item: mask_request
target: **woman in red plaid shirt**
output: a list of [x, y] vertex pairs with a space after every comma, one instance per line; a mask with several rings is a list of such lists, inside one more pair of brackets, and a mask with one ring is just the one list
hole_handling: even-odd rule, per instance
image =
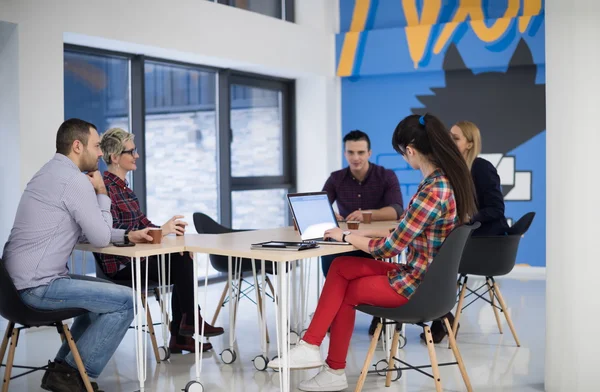
[[[108, 194], [111, 199], [111, 211], [113, 219], [113, 227], [130, 231], [137, 230], [148, 227], [159, 227], [151, 222], [141, 210], [137, 197], [126, 181], [127, 172], [136, 170], [136, 161], [139, 157], [133, 140], [135, 136], [119, 128], [114, 128], [107, 131], [102, 135], [101, 144], [104, 159], [108, 166], [108, 170], [103, 176]], [[189, 253], [171, 253], [171, 280], [173, 284], [172, 301], [172, 319], [170, 327], [171, 337], [169, 347], [171, 353], [180, 353], [184, 350], [193, 352], [195, 347], [193, 338], [194, 308], [194, 282], [190, 278], [193, 274], [193, 264]], [[132, 269], [130, 265], [130, 259], [126, 257], [98, 254], [103, 270], [109, 277], [119, 280], [131, 280]], [[161, 226], [163, 235], [173, 234], [184, 235], [186, 223], [180, 220], [183, 216], [177, 215]], [[142, 261], [142, 274], [146, 270], [145, 266], [147, 262], [149, 278], [158, 282], [158, 262], [157, 257], [150, 257]], [[225, 331], [220, 327], [214, 327], [205, 322], [205, 336], [209, 337], [221, 335]], [[212, 349], [211, 343], [205, 343], [203, 347], [205, 351]], [[203, 322], [198, 309], [201, 324]]]
[[[407, 303], [422, 281], [433, 258], [448, 235], [456, 225], [467, 222], [476, 210], [473, 181], [466, 164], [444, 125], [435, 116], [427, 114], [423, 116], [411, 115], [402, 120], [395, 129], [392, 139], [393, 148], [402, 155], [412, 168], [422, 171], [424, 179], [401, 217], [398, 225], [393, 231], [383, 230], [363, 230], [343, 231], [337, 228], [326, 231], [325, 236], [350, 243], [359, 249], [369, 253], [375, 258], [391, 258], [407, 248], [407, 264], [403, 265], [370, 259], [353, 257], [339, 257], [333, 261], [312, 321], [304, 337], [289, 354], [288, 362], [293, 370], [324, 366], [315, 377], [300, 383], [299, 389], [305, 391], [339, 391], [348, 387], [345, 373], [346, 359], [355, 320], [355, 305], [368, 305], [395, 308]], [[323, 365], [319, 348], [329, 328], [330, 341], [327, 359]], [[280, 363], [278, 359], [269, 363], [269, 367], [277, 368]]]

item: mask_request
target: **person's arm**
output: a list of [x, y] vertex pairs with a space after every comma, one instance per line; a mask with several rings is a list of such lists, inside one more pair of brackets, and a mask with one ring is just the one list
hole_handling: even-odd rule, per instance
[[380, 209], [372, 210], [366, 210], [372, 212], [372, 221], [378, 221], [397, 220], [399, 216], [397, 208], [391, 206], [387, 206]]
[[415, 197], [398, 225], [387, 237], [378, 239], [371, 239], [368, 245], [368, 251], [374, 258], [390, 258], [395, 256], [404, 250], [413, 240], [438, 219], [442, 211], [441, 202], [436, 194], [429, 189], [425, 188]]
[[[411, 242], [439, 217], [441, 213], [441, 203], [436, 195], [427, 189], [423, 189], [415, 198], [410, 206], [404, 213], [400, 222], [396, 228], [391, 231], [383, 229], [377, 230], [358, 230], [345, 237], [345, 240], [357, 248], [365, 252], [369, 253], [376, 258], [390, 258], [400, 253]], [[325, 231], [325, 237], [330, 237], [340, 241], [342, 240], [342, 230], [338, 228]], [[371, 236], [380, 238], [369, 238]]]
[[484, 222], [504, 219], [505, 207], [503, 196], [501, 190], [500, 178], [495, 167], [487, 161], [482, 159], [472, 172], [473, 179], [477, 190], [478, 198], [478, 210], [472, 220], [475, 222]]
[[334, 181], [331, 175], [330, 175], [323, 187], [322, 191], [323, 191], [327, 192], [328, 200], [329, 198], [329, 203], [332, 204], [336, 201], [337, 197]]
[[97, 195], [94, 187], [84, 175], [77, 175], [72, 179], [64, 193], [62, 199], [64, 205], [77, 224], [81, 227], [83, 236], [92, 245], [99, 248], [108, 246], [109, 242], [124, 242], [124, 230], [112, 229], [111, 201], [105, 192], [99, 191]]

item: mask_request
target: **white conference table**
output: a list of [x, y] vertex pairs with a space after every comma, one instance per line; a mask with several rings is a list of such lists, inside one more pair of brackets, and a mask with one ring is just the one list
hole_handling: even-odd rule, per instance
[[[221, 353], [231, 355], [231, 362], [235, 361], [235, 352], [233, 348], [235, 337], [234, 307], [237, 301], [232, 300], [232, 258], [237, 257], [261, 261], [262, 281], [262, 315], [265, 315], [265, 261], [271, 261], [278, 264], [276, 269], [277, 283], [277, 350], [278, 356], [285, 355], [280, 373], [280, 386], [282, 391], [290, 391], [290, 375], [285, 353], [289, 351], [290, 343], [288, 337], [290, 308], [289, 304], [291, 287], [290, 276], [291, 267], [295, 262], [323, 256], [345, 253], [357, 249], [350, 245], [321, 245], [317, 248], [302, 251], [288, 250], [252, 250], [250, 244], [267, 241], [300, 241], [299, 233], [291, 227], [249, 231], [220, 234], [188, 234], [179, 237], [165, 236], [161, 244], [138, 244], [132, 247], [117, 247], [95, 248], [88, 244], [78, 244], [75, 249], [85, 251], [129, 257], [139, 267], [142, 257], [157, 256], [186, 251], [193, 253], [193, 281], [198, 282], [198, 253], [228, 256], [229, 261], [228, 265], [230, 322], [230, 347]], [[148, 287], [148, 279], [146, 273], [145, 286], [142, 286], [140, 268], [136, 268], [132, 276], [132, 290], [136, 313], [134, 321], [136, 327], [136, 354], [138, 379], [141, 391], [145, 391], [147, 341], [144, 345], [144, 333], [141, 327], [145, 322], [147, 307], [147, 300], [145, 311], [139, 311], [144, 307], [137, 293]], [[193, 392], [205, 390], [200, 381], [202, 363], [201, 348], [204, 331], [199, 325], [198, 318], [195, 316], [195, 356], [196, 378], [186, 385], [185, 390]], [[394, 220], [369, 224], [361, 224], [361, 229], [390, 229], [398, 225]], [[264, 357], [267, 362], [266, 333], [266, 321], [262, 317], [257, 305], [258, 316], [261, 324], [261, 345]], [[206, 309], [208, 261], [206, 267], [204, 287], [204, 309]], [[195, 296], [193, 305], [198, 309], [198, 283], [194, 285]], [[160, 273], [165, 277], [164, 257], [160, 257]], [[341, 228], [346, 229], [346, 224], [340, 223]]]

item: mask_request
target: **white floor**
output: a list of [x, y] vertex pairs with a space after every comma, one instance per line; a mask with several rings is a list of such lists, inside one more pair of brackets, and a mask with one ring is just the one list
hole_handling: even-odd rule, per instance
[[[545, 342], [545, 281], [504, 279], [499, 281], [523, 347], [517, 348], [508, 327], [504, 321], [504, 334], [499, 334], [491, 307], [482, 301], [478, 301], [465, 310], [462, 317], [458, 340], [460, 349], [475, 391], [543, 391]], [[279, 374], [272, 371], [256, 371], [251, 360], [260, 353], [255, 306], [250, 302], [243, 299], [238, 320], [237, 361], [230, 365], [222, 364], [219, 354], [228, 345], [228, 337], [222, 336], [211, 340], [216, 349], [204, 355], [202, 381], [206, 392], [229, 391], [279, 391]], [[173, 355], [169, 362], [157, 365], [154, 361], [150, 344], [148, 344], [148, 369], [146, 391], [180, 391], [194, 376], [194, 354]], [[138, 389], [135, 362], [134, 332], [130, 330], [98, 381], [104, 391], [134, 391]], [[28, 330], [21, 335], [14, 363], [32, 365], [40, 365], [52, 358], [59, 346], [59, 338], [54, 329]], [[347, 373], [351, 391], [355, 385], [370, 342], [367, 333], [371, 317], [358, 313], [348, 360]], [[369, 374], [363, 391], [387, 390], [392, 391], [435, 391], [433, 380], [411, 370], [403, 372], [403, 376], [388, 389], [384, 387], [385, 378]], [[420, 328], [409, 325], [406, 330], [408, 342], [405, 348], [399, 352], [399, 357], [414, 365], [429, 363], [426, 346], [419, 341]], [[466, 391], [457, 366], [440, 368], [444, 391]], [[41, 371], [12, 381], [10, 391], [40, 391]], [[207, 312], [211, 317], [224, 284], [209, 286], [209, 304]], [[438, 362], [453, 361], [452, 355], [445, 341], [437, 347]], [[275, 323], [273, 302], [268, 303], [270, 339], [275, 342]], [[316, 370], [292, 372], [292, 386], [316, 372]], [[227, 327], [228, 307], [221, 312], [218, 324]], [[380, 344], [374, 362], [385, 357]], [[151, 300], [152, 312], [158, 317], [159, 312], [156, 302]], [[316, 302], [316, 287], [308, 308], [313, 309]], [[275, 343], [270, 346], [270, 356], [276, 355]], [[328, 344], [327, 338], [321, 350], [325, 355]], [[0, 327], [4, 330], [7, 322], [1, 320]], [[474, 286], [477, 282], [471, 279], [469, 286]]]

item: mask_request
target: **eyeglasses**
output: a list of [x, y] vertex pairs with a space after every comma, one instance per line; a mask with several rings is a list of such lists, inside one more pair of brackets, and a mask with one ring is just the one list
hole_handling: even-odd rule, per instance
[[398, 145], [398, 149], [400, 153], [400, 155], [405, 156], [406, 154], [406, 148], [407, 147], [403, 146]]
[[137, 154], [137, 148], [133, 148], [133, 149], [123, 151], [121, 154], [129, 154], [133, 156], [136, 154]]

